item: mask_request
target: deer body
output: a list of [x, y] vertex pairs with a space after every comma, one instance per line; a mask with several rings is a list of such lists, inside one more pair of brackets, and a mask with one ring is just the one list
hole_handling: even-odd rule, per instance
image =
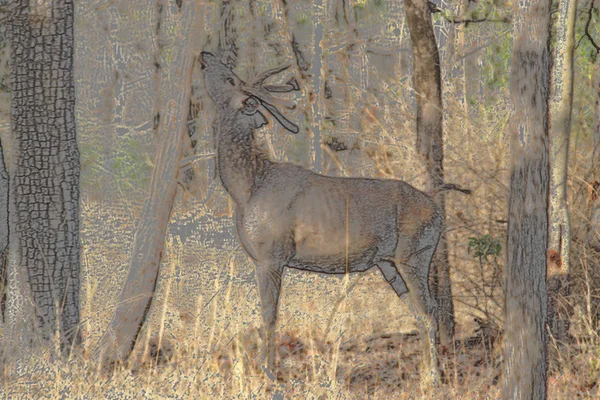
[[267, 334], [267, 363], [270, 368], [274, 368], [275, 354], [273, 334], [284, 267], [330, 274], [361, 272], [378, 266], [385, 279], [402, 299], [409, 293], [412, 301], [409, 305], [417, 318], [417, 323], [422, 331], [426, 363], [435, 380], [438, 375], [435, 341], [437, 326], [435, 315], [436, 305], [429, 293], [428, 278], [431, 260], [439, 239], [443, 224], [442, 213], [430, 196], [401, 181], [376, 179], [328, 177], [289, 163], [271, 162], [255, 143], [254, 131], [268, 122], [259, 109], [260, 104], [290, 131], [297, 132], [297, 127], [278, 112], [276, 108], [261, 97], [269, 95], [256, 87], [245, 83], [211, 53], [202, 52], [201, 59], [207, 89], [218, 108], [214, 129], [217, 137], [217, 162], [220, 179], [235, 204], [237, 229], [240, 240], [248, 255], [256, 262], [262, 312]]
[[[239, 234], [249, 246], [248, 250], [256, 261], [271, 247], [276, 246], [285, 251], [285, 266], [309, 271], [336, 274], [365, 271], [375, 266], [382, 260], [394, 258], [396, 249], [404, 236], [412, 236], [416, 227], [410, 220], [415, 212], [428, 213], [431, 218], [434, 213], [434, 205], [425, 210], [414, 210], [403, 206], [400, 200], [406, 195], [425, 196], [402, 182], [394, 181], [380, 181], [373, 179], [335, 178], [323, 176], [291, 164], [273, 164], [266, 178], [256, 190], [249, 203], [236, 205], [240, 211]], [[425, 203], [431, 199], [424, 198]]]

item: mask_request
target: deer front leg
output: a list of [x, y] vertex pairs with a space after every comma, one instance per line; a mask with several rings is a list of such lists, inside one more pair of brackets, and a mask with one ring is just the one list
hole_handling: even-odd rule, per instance
[[275, 369], [275, 353], [274, 332], [278, 308], [278, 302], [280, 293], [283, 267], [280, 263], [273, 261], [259, 263], [257, 272], [259, 289], [261, 301], [261, 309], [265, 332], [266, 354], [267, 367], [273, 372]]

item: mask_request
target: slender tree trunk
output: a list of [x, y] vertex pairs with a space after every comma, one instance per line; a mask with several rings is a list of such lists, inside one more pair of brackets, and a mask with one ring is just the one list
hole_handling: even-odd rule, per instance
[[222, 0], [220, 11], [220, 16], [222, 23], [220, 28], [219, 45], [219, 50], [222, 62], [227, 65], [232, 69], [237, 65], [237, 54], [238, 50], [237, 43], [237, 39], [234, 16], [233, 9], [233, 4], [231, 0]]
[[123, 45], [119, 39], [119, 29], [122, 22], [119, 13], [119, 6], [114, 2], [98, 12], [101, 21], [107, 27], [106, 36], [106, 46], [107, 56], [110, 61], [112, 69], [112, 76], [104, 89], [100, 93], [103, 105], [102, 110], [103, 115], [102, 146], [104, 160], [103, 165], [103, 172], [95, 189], [97, 197], [108, 202], [114, 193], [114, 187], [121, 183], [114, 184], [113, 161], [116, 141], [120, 140], [118, 132], [123, 125], [123, 117], [125, 110], [126, 79], [125, 75], [131, 62], [131, 54], [123, 50]]
[[4, 322], [5, 318], [5, 304], [7, 292], [6, 290], [7, 278], [8, 242], [9, 238], [9, 216], [8, 212], [9, 202], [9, 177], [6, 167], [1, 138], [0, 140], [0, 317]]
[[323, 0], [315, 0], [313, 4], [314, 29], [313, 36], [313, 46], [314, 50], [312, 63], [309, 72], [312, 76], [312, 113], [311, 128], [313, 141], [312, 145], [313, 149], [312, 160], [312, 169], [316, 172], [321, 173], [323, 165], [322, 144], [322, 121], [325, 115], [324, 100], [324, 92], [325, 70], [323, 50], [324, 36], [324, 23], [327, 12], [327, 7], [323, 4]]
[[[413, 61], [413, 84], [417, 101], [417, 151], [425, 161], [429, 177], [428, 187], [424, 190], [432, 190], [444, 183], [443, 159], [443, 145], [441, 81], [439, 54], [427, 0], [405, 0], [405, 9], [412, 43]], [[446, 345], [452, 343], [454, 332], [454, 315], [449, 268], [447, 237], [444, 231], [439, 243], [432, 266], [432, 292], [438, 302], [438, 317], [440, 333], [440, 343]], [[445, 209], [444, 195], [437, 195], [436, 201], [443, 211]]]
[[[9, 295], [18, 297], [26, 293], [25, 302], [31, 295], [38, 327], [44, 339], [50, 339], [55, 333], [59, 333], [63, 350], [79, 342], [79, 295], [80, 253], [79, 226], [79, 152], [76, 139], [75, 115], [75, 94], [73, 78], [73, 52], [74, 48], [73, 25], [74, 8], [72, 0], [58, 0], [34, 3], [26, 0], [11, 3], [7, 31], [11, 47], [12, 93], [12, 106], [11, 111], [12, 127], [10, 205], [10, 238], [9, 251], [13, 272], [12, 277], [19, 280], [9, 285], [14, 289]], [[19, 314], [23, 307], [12, 310], [14, 328], [17, 319], [30, 318]], [[16, 341], [20, 333], [15, 331], [11, 335]]]
[[152, 301], [158, 276], [167, 226], [177, 188], [177, 178], [187, 133], [187, 119], [189, 108], [195, 45], [195, 39], [199, 34], [197, 29], [200, 25], [199, 3], [194, 1], [183, 2], [180, 10], [175, 1], [163, 1], [160, 40], [165, 45], [159, 59], [159, 74], [160, 118], [158, 131], [156, 159], [148, 196], [144, 205], [134, 240], [128, 274], [117, 308], [108, 328], [100, 341], [96, 355], [101, 357], [102, 361], [109, 362], [126, 359], [133, 348]]
[[593, 138], [593, 157], [592, 161], [593, 171], [593, 176], [598, 180], [600, 180], [600, 53], [596, 61], [596, 79], [595, 83], [596, 89], [595, 116], [595, 122]]
[[[574, 55], [577, 0], [561, 0], [559, 4], [559, 15], [556, 24], [556, 49], [553, 76], [553, 92], [551, 102], [551, 124], [550, 137], [551, 159], [551, 170], [550, 213], [548, 247], [559, 252], [561, 260], [562, 273], [568, 275], [570, 268], [570, 221], [567, 203], [567, 178], [569, 145], [573, 98], [573, 78], [574, 74], [573, 63]], [[552, 285], [555, 293], [550, 296], [553, 300], [549, 308], [548, 323], [553, 334], [558, 340], [563, 341], [567, 339], [568, 327], [568, 315], [558, 315], [560, 298], [568, 296], [568, 286]]]
[[504, 399], [521, 399], [542, 400], [546, 398], [546, 380], [547, 360], [545, 320], [546, 316], [546, 258], [548, 227], [549, 164], [548, 155], [548, 101], [550, 82], [550, 60], [549, 47], [550, 1], [532, 2], [521, 0], [515, 10], [514, 41], [511, 92], [514, 110], [511, 128], [511, 147], [512, 151], [508, 233], [507, 264], [505, 268], [506, 308], [504, 346]]
[[[284, 16], [283, 28], [289, 32], [289, 39], [300, 77], [299, 85], [306, 100], [305, 104], [297, 106], [304, 110], [302, 116], [309, 128], [307, 132], [311, 143], [308, 156], [311, 169], [319, 173], [323, 171], [322, 130], [323, 126], [322, 121], [326, 111], [324, 105], [326, 74], [325, 70], [323, 49], [325, 30], [323, 23], [326, 17], [328, 4], [321, 0], [317, 0], [310, 4], [312, 10], [309, 14], [313, 19], [312, 23], [313, 29], [309, 34], [294, 22], [294, 18], [300, 10], [287, 0], [281, 0]], [[312, 60], [307, 55], [311, 50], [312, 46]]]

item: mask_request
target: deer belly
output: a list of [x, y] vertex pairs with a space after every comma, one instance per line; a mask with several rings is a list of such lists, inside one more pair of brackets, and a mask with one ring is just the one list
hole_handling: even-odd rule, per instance
[[298, 228], [295, 233], [295, 254], [290, 263], [290, 267], [318, 272], [331, 273], [362, 272], [374, 266], [373, 261], [378, 252], [377, 239], [371, 235], [346, 235], [346, 232], [330, 232], [326, 235], [316, 230], [308, 232]]
[[338, 255], [328, 256], [316, 256], [313, 254], [304, 256], [296, 254], [286, 265], [288, 267], [301, 270], [308, 271], [332, 274], [342, 274], [352, 272], [363, 272], [375, 266], [373, 262], [377, 249], [375, 248], [362, 254], [349, 254], [348, 257]]

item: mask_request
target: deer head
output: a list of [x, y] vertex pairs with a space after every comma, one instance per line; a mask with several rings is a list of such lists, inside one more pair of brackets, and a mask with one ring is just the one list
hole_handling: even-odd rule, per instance
[[274, 98], [269, 92], [288, 92], [300, 90], [296, 80], [292, 78], [285, 85], [267, 85], [263, 82], [272, 76], [288, 69], [290, 65], [285, 65], [262, 73], [249, 84], [241, 80], [228, 66], [223, 63], [214, 55], [208, 52], [201, 52], [200, 61], [208, 94], [220, 109], [224, 110], [231, 109], [235, 112], [240, 112], [250, 117], [254, 128], [265, 125], [267, 121], [263, 113], [259, 112], [260, 107], [268, 111], [284, 128], [293, 133], [297, 133], [300, 129], [281, 113], [274, 104], [278, 104], [289, 109], [295, 108], [294, 104], [288, 101]]

